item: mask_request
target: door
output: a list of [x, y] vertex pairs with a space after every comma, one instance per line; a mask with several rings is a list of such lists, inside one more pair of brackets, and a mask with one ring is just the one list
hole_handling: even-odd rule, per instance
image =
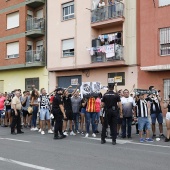
[[33, 42], [31, 41], [27, 41], [27, 45], [26, 58], [26, 62], [33, 62], [33, 57], [34, 53], [33, 48]]
[[32, 30], [33, 26], [33, 12], [29, 10], [27, 10], [27, 31]]
[[80, 75], [77, 75], [73, 76], [67, 76], [57, 77], [58, 83], [58, 87], [66, 88], [70, 86], [71, 85], [72, 86], [72, 90], [71, 90], [72, 92], [74, 88], [75, 89], [77, 85], [77, 82], [80, 86], [82, 83], [82, 76]]
[[4, 93], [4, 80], [0, 80], [0, 92], [3, 93]]

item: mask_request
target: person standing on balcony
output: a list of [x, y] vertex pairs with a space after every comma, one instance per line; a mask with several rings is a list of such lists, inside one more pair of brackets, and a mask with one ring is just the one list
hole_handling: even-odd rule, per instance
[[100, 0], [98, 7], [99, 7], [98, 11], [99, 13], [98, 18], [99, 16], [98, 20], [101, 21], [105, 19], [106, 15], [105, 4], [104, 0]]

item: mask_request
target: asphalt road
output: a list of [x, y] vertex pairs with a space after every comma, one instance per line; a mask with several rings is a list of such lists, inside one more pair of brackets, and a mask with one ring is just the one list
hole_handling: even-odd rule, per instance
[[110, 139], [108, 139], [106, 144], [102, 145], [100, 143], [100, 135], [98, 135], [96, 139], [91, 137], [87, 139], [80, 135], [74, 136], [70, 136], [65, 139], [61, 140], [53, 140], [53, 135], [51, 134], [42, 135], [37, 132], [32, 132], [26, 128], [22, 130], [26, 133], [15, 135], [17, 136], [10, 135], [10, 128], [4, 128], [0, 127], [0, 170], [28, 170], [32, 169], [47, 170], [88, 170], [131, 170], [133, 169], [138, 170], [142, 170], [146, 169], [151, 170], [165, 170], [169, 169], [170, 165], [170, 142], [166, 143], [161, 140], [160, 142], [155, 141], [152, 143], [146, 143], [142, 144], [138, 142], [139, 137], [134, 134], [132, 136], [132, 140], [125, 140], [117, 139], [117, 145], [113, 146]]

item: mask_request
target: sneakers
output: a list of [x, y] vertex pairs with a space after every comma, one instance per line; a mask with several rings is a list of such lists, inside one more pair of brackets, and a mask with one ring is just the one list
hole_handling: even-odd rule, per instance
[[165, 142], [169, 142], [170, 140], [169, 138], [168, 140], [167, 136], [164, 141]]
[[32, 128], [29, 130], [34, 131], [36, 131], [34, 129], [36, 128]]
[[146, 138], [145, 141], [148, 142], [153, 142], [153, 139], [149, 138]]
[[156, 134], [153, 134], [152, 138], [156, 138]]
[[70, 133], [71, 136], [75, 136], [76, 135], [72, 130]]
[[85, 138], [88, 138], [89, 136], [88, 132], [87, 134], [86, 132]]
[[38, 130], [39, 134], [42, 130], [40, 129]]
[[81, 135], [84, 135], [84, 132], [82, 130]]
[[105, 139], [101, 139], [101, 144], [105, 144], [106, 142], [106, 140]]
[[50, 128], [50, 130], [48, 130], [48, 134], [53, 134], [53, 132]]
[[76, 133], [79, 134], [80, 133], [77, 129]]
[[165, 138], [164, 134], [160, 134], [159, 137], [161, 138]]
[[45, 132], [43, 131], [40, 132], [42, 133], [40, 134], [45, 135]]
[[35, 126], [34, 131], [38, 131], [38, 128], [36, 127]]
[[68, 134], [65, 130], [63, 134], [66, 136], [68, 136]]
[[94, 137], [95, 139], [96, 135], [95, 132], [94, 134], [93, 132], [92, 137]]
[[140, 138], [140, 143], [144, 143], [144, 139], [142, 138]]

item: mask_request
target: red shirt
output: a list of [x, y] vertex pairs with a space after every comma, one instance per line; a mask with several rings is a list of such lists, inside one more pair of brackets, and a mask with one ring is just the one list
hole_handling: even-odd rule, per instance
[[0, 96], [0, 110], [4, 110], [4, 102], [6, 98], [2, 96], [1, 98]]
[[50, 103], [52, 103], [54, 99], [54, 96], [51, 96], [50, 101]]

